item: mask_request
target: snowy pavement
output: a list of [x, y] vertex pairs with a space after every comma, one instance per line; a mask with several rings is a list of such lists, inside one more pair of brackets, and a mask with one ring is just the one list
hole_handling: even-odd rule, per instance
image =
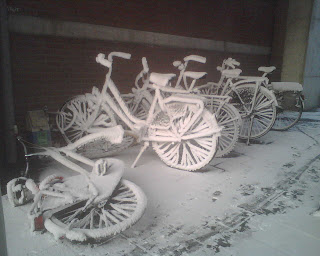
[[[135, 169], [129, 168], [139, 151], [139, 145], [119, 154], [117, 158], [122, 159], [128, 167], [125, 171], [124, 177], [140, 186], [148, 198], [148, 204], [145, 212], [139, 222], [121, 234], [102, 244], [92, 245], [73, 244], [65, 240], [56, 241], [50, 233], [30, 233], [26, 213], [30, 205], [14, 208], [10, 206], [6, 196], [2, 196], [9, 256], [30, 255], [66, 255], [70, 256], [135, 255], [221, 255], [225, 256], [270, 255], [307, 256], [319, 255], [320, 247], [320, 218], [310, 215], [319, 207], [320, 195], [320, 112], [303, 113], [303, 120], [288, 132], [278, 132], [272, 131], [249, 146], [239, 142], [230, 157], [215, 159], [201, 172], [191, 173], [167, 167], [151, 149], [144, 153]], [[60, 166], [53, 162], [41, 171], [42, 178], [57, 168], [63, 172]]]

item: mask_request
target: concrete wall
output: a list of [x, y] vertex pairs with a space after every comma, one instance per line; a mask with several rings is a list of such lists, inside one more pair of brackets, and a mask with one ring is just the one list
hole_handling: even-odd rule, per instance
[[106, 26], [117, 28], [160, 33], [171, 35], [182, 36], [193, 38], [213, 39], [219, 41], [227, 41], [244, 44], [251, 44], [265, 46], [271, 46], [273, 27], [273, 17], [274, 1], [266, 0], [200, 0], [150, 0], [146, 1], [136, 0], [105, 0], [101, 1], [85, 0], [70, 0], [66, 1], [48, 0], [7, 0], [9, 11], [13, 14], [44, 18], [62, 21], [78, 22], [83, 23]]
[[311, 109], [320, 106], [320, 0], [314, 0], [313, 10], [311, 19], [309, 35], [307, 50], [306, 54], [306, 58], [303, 81], [304, 87], [304, 93], [306, 98], [305, 105], [305, 109]]
[[281, 81], [296, 82], [303, 83], [304, 72], [305, 62], [305, 56], [307, 48], [309, 32], [309, 27], [313, 0], [289, 0], [289, 4], [287, 20], [286, 33], [285, 46], [284, 44], [283, 63], [281, 77]]
[[298, 82], [302, 84], [304, 88], [305, 102], [305, 110], [310, 110], [320, 106], [320, 0], [289, 0], [288, 17], [287, 19], [286, 34], [283, 57], [283, 63], [281, 77], [281, 81]]
[[288, 4], [289, 0], [278, 0], [275, 7], [274, 14], [274, 19], [273, 40], [271, 50], [270, 65], [275, 66], [276, 70], [269, 77], [271, 81], [280, 81], [281, 77], [281, 72], [283, 60], [283, 56], [286, 33], [287, 17]]

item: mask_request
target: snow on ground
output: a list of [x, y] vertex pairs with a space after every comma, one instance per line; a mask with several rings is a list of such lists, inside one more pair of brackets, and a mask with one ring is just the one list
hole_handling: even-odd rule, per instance
[[[126, 162], [125, 178], [140, 186], [148, 198], [148, 204], [144, 214], [138, 223], [106, 243], [91, 246], [71, 243], [65, 240], [55, 241], [52, 235], [47, 232], [43, 234], [30, 233], [26, 213], [29, 205], [13, 208], [9, 205], [6, 195], [2, 197], [4, 210], [9, 255], [15, 256], [26, 255], [140, 255], [292, 255], [318, 255], [320, 235], [320, 219], [309, 215], [319, 207], [320, 193], [320, 111], [303, 113], [303, 119], [297, 126], [286, 132], [271, 132], [247, 146], [243, 143], [238, 143], [232, 155], [226, 158], [214, 159], [200, 172], [187, 172], [167, 167], [151, 148], [144, 153], [134, 169], [129, 167], [140, 150], [140, 146], [136, 146], [121, 153], [116, 157]], [[47, 167], [41, 170], [40, 180], [58, 169], [60, 173], [72, 173], [56, 163], [50, 161]]]

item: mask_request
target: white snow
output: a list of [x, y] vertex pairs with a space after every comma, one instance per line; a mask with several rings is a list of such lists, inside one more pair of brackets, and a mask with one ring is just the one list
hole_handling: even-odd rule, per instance
[[[39, 234], [29, 232], [26, 213], [31, 205], [11, 207], [6, 196], [2, 196], [9, 256], [30, 255], [86, 255], [94, 256], [107, 255], [230, 255], [263, 255], [318, 256], [320, 248], [320, 218], [312, 215], [319, 207], [320, 191], [319, 183], [320, 179], [320, 111], [303, 113], [302, 121], [289, 131], [283, 132], [272, 131], [249, 146], [238, 142], [232, 157], [215, 159], [200, 172], [192, 173], [171, 168], [165, 165], [153, 151], [151, 147], [144, 153], [135, 169], [129, 168], [142, 146], [136, 146], [120, 153], [116, 158], [123, 160], [126, 165], [123, 177], [141, 187], [148, 199], [148, 206], [140, 221], [108, 242], [92, 246], [88, 245], [72, 244], [66, 240], [55, 241], [50, 233]], [[41, 179], [59, 169], [58, 175], [67, 176], [72, 172], [66, 172], [60, 164], [52, 162], [41, 173]]]
[[301, 84], [294, 82], [272, 82], [271, 84], [273, 89], [276, 91], [284, 92], [285, 91], [296, 91], [300, 92], [303, 91], [303, 88]]

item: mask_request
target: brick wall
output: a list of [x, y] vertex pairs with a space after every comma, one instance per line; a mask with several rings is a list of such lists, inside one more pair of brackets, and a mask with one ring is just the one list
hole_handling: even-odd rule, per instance
[[[147, 57], [151, 70], [157, 72], [175, 72], [172, 62], [177, 59], [181, 59], [190, 54], [197, 54], [207, 57], [207, 64], [190, 66], [190, 70], [196, 70], [209, 72], [206, 81], [216, 81], [220, 78], [216, 68], [227, 57], [233, 57], [241, 61], [241, 68], [249, 75], [257, 74], [257, 66], [269, 64], [269, 56], [262, 55], [235, 54], [219, 52], [165, 47], [127, 43], [56, 37], [26, 35], [11, 33], [11, 51], [16, 117], [18, 125], [23, 129], [26, 111], [40, 109], [47, 104], [50, 111], [56, 111], [69, 97], [91, 91], [92, 86], [102, 87], [106, 70], [95, 62], [95, 57], [99, 52], [108, 53], [112, 51], [120, 51], [132, 53], [132, 60], [115, 59], [114, 65], [113, 78], [123, 93], [128, 92], [133, 85], [135, 77], [142, 69], [141, 60], [143, 56]], [[7, 0], [9, 14], [18, 14], [62, 20], [89, 23], [131, 29], [215, 40], [270, 47], [272, 43], [275, 0], [176, 0], [151, 0], [147, 1], [135, 0], [70, 0], [66, 1], [48, 0]]]
[[190, 70], [208, 72], [207, 78], [200, 82], [213, 81], [218, 81], [219, 77], [216, 66], [220, 65], [223, 59], [227, 57], [233, 57], [241, 62], [241, 67], [247, 75], [257, 75], [257, 67], [261, 65], [268, 65], [269, 57], [265, 55], [255, 55], [235, 54], [210, 51], [150, 46], [137, 44], [77, 39], [11, 34], [11, 50], [16, 118], [19, 126], [23, 131], [25, 124], [25, 115], [28, 110], [42, 109], [46, 104], [50, 111], [55, 111], [70, 97], [91, 91], [92, 86], [102, 87], [107, 69], [95, 62], [95, 58], [99, 52], [107, 54], [112, 51], [118, 51], [127, 52], [132, 54], [131, 60], [115, 58], [112, 77], [123, 93], [131, 91], [135, 77], [142, 70], [141, 57], [146, 56], [150, 69], [155, 72], [173, 73], [177, 70], [172, 66], [172, 62], [191, 54], [197, 54], [207, 57], [207, 63], [190, 65]]

